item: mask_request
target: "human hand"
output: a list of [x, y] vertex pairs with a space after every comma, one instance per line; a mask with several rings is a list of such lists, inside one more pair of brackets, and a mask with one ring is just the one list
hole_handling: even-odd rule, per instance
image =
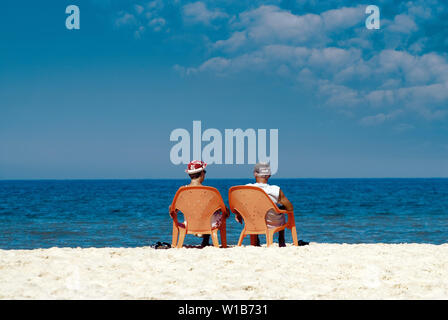
[[241, 215], [237, 214], [235, 214], [235, 219], [238, 223], [242, 224], [243, 220]]

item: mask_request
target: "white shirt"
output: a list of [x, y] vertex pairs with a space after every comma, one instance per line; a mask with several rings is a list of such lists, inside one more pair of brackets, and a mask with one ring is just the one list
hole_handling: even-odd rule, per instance
[[[261, 188], [270, 198], [276, 205], [279, 199], [280, 191], [280, 187], [275, 185], [271, 185], [264, 183], [255, 183], [251, 184], [246, 184], [249, 186], [253, 186]], [[268, 228], [273, 228], [281, 226], [285, 224], [286, 222], [284, 214], [278, 214], [271, 208], [266, 215], [266, 220]]]
[[272, 201], [276, 204], [278, 203], [280, 192], [280, 187], [275, 185], [271, 185], [264, 183], [255, 183], [251, 184], [246, 184], [249, 186], [255, 186], [260, 188], [270, 197]]

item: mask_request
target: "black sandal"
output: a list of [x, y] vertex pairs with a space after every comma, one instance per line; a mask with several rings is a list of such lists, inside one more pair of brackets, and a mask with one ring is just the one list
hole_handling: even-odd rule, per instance
[[160, 241], [155, 244], [156, 245], [150, 246], [153, 247], [155, 249], [169, 249], [171, 248], [171, 244], [164, 242], [160, 242]]

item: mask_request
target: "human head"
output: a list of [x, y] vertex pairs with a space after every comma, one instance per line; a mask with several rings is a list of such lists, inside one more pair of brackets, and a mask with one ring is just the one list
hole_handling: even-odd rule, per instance
[[254, 168], [254, 175], [257, 181], [261, 180], [262, 181], [266, 181], [270, 178], [271, 174], [271, 172], [270, 165], [267, 163], [257, 163]]
[[192, 161], [188, 164], [186, 172], [188, 173], [192, 181], [193, 180], [199, 179], [199, 182], [201, 182], [205, 179], [205, 175], [206, 171], [205, 169], [207, 165], [208, 164], [204, 162], [199, 160], [196, 160]]

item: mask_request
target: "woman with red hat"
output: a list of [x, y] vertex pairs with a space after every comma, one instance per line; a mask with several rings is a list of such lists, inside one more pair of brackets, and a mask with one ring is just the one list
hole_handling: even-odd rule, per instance
[[[189, 176], [191, 180], [190, 184], [186, 186], [201, 186], [205, 178], [206, 170], [207, 163], [199, 160], [193, 160], [188, 164], [186, 172]], [[221, 224], [222, 218], [222, 214], [219, 210], [213, 214], [211, 221], [212, 223], [212, 228], [218, 228]], [[202, 237], [202, 241], [201, 246], [209, 246], [210, 234], [203, 234], [201, 235], [197, 234], [197, 236]], [[184, 223], [186, 224], [186, 220]]]

